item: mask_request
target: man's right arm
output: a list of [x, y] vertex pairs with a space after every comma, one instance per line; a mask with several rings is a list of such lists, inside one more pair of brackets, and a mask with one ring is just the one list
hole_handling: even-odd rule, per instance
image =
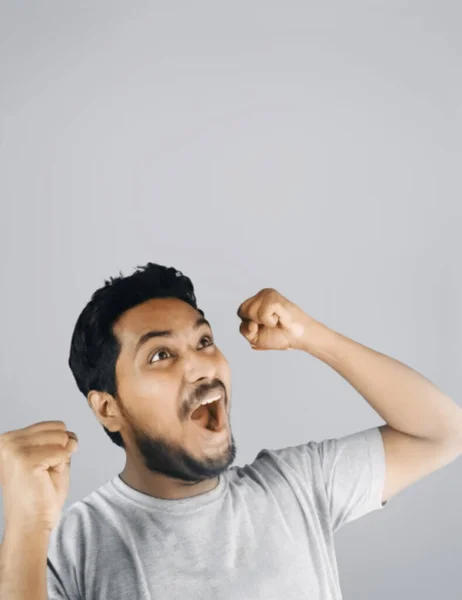
[[17, 527], [13, 529], [6, 528], [0, 548], [0, 600], [47, 600], [47, 559], [50, 531], [28, 531]]
[[0, 600], [48, 600], [48, 550], [52, 532], [60, 522], [63, 508], [69, 490], [71, 457], [78, 447], [78, 439], [75, 433], [68, 430], [64, 421], [44, 421], [0, 434], [0, 484], [2, 488], [5, 528], [2, 544], [0, 548]]

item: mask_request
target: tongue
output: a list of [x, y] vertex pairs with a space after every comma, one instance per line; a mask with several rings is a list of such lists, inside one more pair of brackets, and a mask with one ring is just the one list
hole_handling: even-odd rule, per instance
[[204, 427], [207, 427], [211, 414], [210, 416], [209, 410], [206, 405], [201, 405], [192, 413], [191, 418], [196, 421]]

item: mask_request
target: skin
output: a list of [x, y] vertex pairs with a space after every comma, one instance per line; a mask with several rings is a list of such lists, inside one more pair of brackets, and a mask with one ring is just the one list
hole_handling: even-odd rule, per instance
[[[205, 323], [195, 330], [193, 326], [200, 317], [200, 313], [188, 304], [176, 298], [155, 298], [147, 301], [123, 313], [112, 328], [122, 348], [116, 363], [117, 396], [93, 390], [88, 393], [88, 402], [99, 422], [112, 432], [119, 431], [125, 443], [126, 463], [120, 477], [127, 485], [150, 496], [168, 499], [180, 499], [195, 496], [214, 489], [218, 484], [220, 474], [226, 471], [236, 457], [236, 447], [229, 422], [231, 387], [229, 363], [213, 341], [213, 331]], [[225, 432], [204, 435], [203, 428], [189, 420], [189, 412], [195, 401], [202, 398], [211, 390], [224, 392], [226, 418]], [[172, 330], [173, 336], [152, 337], [136, 351], [136, 345], [141, 336], [151, 330]]]

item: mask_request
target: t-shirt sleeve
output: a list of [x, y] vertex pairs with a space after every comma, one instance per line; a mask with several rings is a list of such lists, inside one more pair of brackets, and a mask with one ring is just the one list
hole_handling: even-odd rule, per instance
[[50, 538], [47, 557], [47, 600], [82, 600], [81, 596], [78, 592], [75, 580], [75, 573], [69, 558], [69, 547], [72, 537], [71, 533], [64, 528], [65, 520], [63, 519], [53, 531]]
[[314, 444], [320, 460], [322, 477], [325, 488], [333, 532], [345, 524], [371, 512], [385, 507], [388, 502], [382, 502], [386, 471], [384, 447], [379, 427], [375, 427], [335, 439], [327, 439]]
[[49, 557], [47, 559], [47, 600], [77, 600], [77, 596], [71, 597], [66, 591], [63, 582], [53, 563]]

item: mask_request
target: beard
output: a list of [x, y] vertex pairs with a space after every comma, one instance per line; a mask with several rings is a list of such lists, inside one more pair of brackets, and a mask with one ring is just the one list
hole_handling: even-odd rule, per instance
[[[119, 398], [118, 403], [131, 432], [132, 444], [134, 444], [146, 468], [153, 473], [160, 473], [171, 478], [190, 483], [195, 483], [216, 477], [228, 469], [235, 460], [237, 449], [232, 432], [230, 432], [230, 442], [221, 453], [213, 457], [208, 456], [202, 459], [197, 458], [183, 447], [160, 436], [154, 436], [135, 424], [133, 419], [128, 413]], [[196, 425], [188, 424], [194, 427]]]

